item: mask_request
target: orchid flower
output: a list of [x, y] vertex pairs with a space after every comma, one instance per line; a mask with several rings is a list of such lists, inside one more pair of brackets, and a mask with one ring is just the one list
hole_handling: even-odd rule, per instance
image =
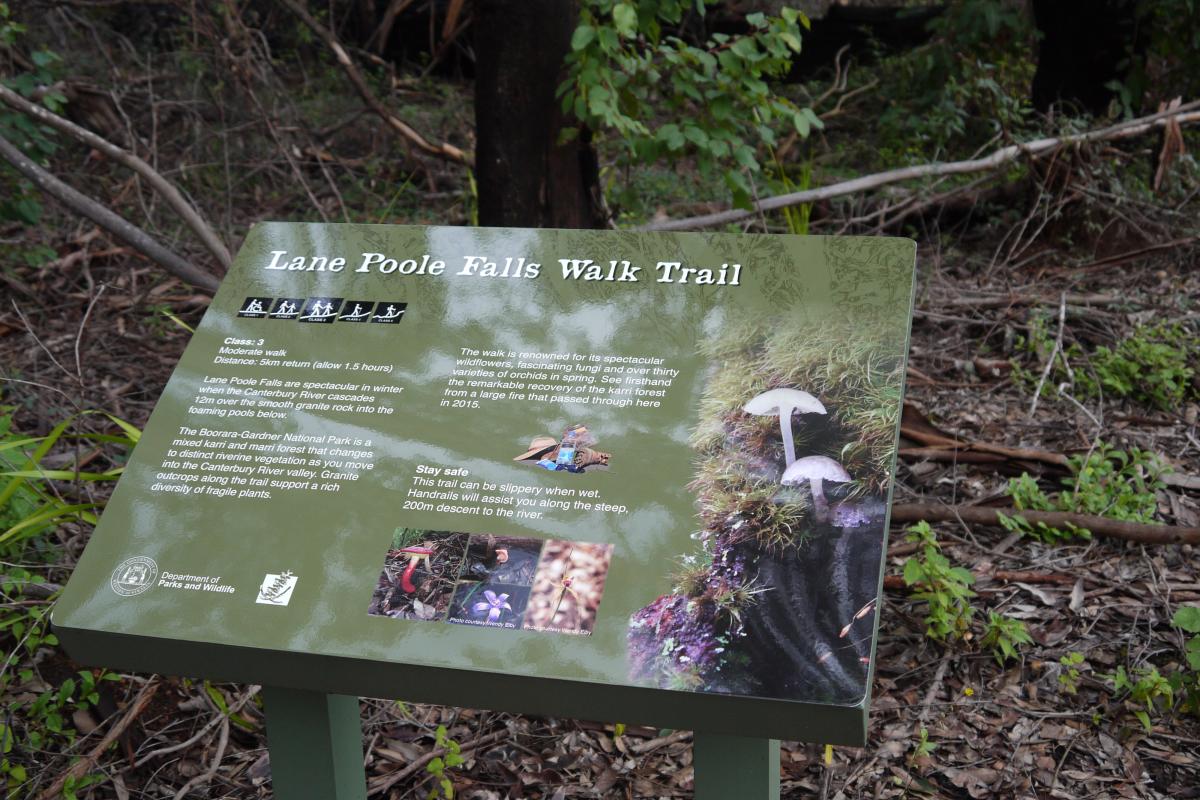
[[508, 602], [508, 594], [504, 593], [498, 595], [491, 590], [485, 590], [484, 594], [486, 599], [475, 603], [472, 607], [472, 612], [478, 614], [487, 613], [487, 622], [497, 622], [505, 610], [510, 611], [514, 610]]

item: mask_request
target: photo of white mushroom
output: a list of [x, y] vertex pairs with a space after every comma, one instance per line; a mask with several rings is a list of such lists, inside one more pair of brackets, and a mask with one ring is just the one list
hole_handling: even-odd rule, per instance
[[788, 388], [777, 388], [763, 392], [747, 402], [743, 408], [749, 414], [778, 416], [786, 460], [786, 464], [790, 467], [796, 459], [792, 431], [792, 416], [794, 412], [825, 415], [827, 411], [820, 401], [807, 392]]
[[696, 469], [691, 485], [699, 511], [698, 552], [684, 554], [675, 573], [664, 576], [664, 594], [631, 615], [628, 639], [631, 678], [654, 685], [701, 691], [737, 692], [793, 699], [818, 698], [826, 702], [851, 702], [865, 690], [876, 594], [882, 562], [887, 487], [891, 477], [903, 374], [903, 341], [888, 340], [888, 329], [860, 321], [769, 321], [758, 319], [730, 327], [701, 346], [713, 367], [701, 402], [699, 423], [692, 436]]
[[826, 481], [833, 483], [848, 483], [852, 478], [837, 461], [825, 456], [813, 455], [804, 457], [791, 463], [785, 471], [781, 479], [783, 485], [805, 484], [809, 487], [814, 505], [814, 516], [817, 521], [828, 521], [828, 504], [824, 491], [824, 485]]

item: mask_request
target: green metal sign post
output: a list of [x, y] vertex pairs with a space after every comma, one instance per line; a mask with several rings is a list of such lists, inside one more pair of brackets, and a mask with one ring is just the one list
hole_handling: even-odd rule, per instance
[[694, 730], [697, 797], [777, 797], [779, 738], [858, 746], [864, 742], [911, 309], [915, 246], [903, 239], [266, 223], [253, 228], [176, 368], [58, 605], [52, 622], [68, 653], [87, 664], [264, 684], [275, 791], [281, 798], [358, 798], [366, 791], [356, 697], [367, 696]]
[[275, 796], [285, 800], [366, 800], [366, 788], [358, 698], [300, 690], [267, 687], [264, 692], [272, 781]]

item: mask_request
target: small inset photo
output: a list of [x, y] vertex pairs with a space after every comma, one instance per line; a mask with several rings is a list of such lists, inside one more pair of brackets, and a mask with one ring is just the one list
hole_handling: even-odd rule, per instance
[[462, 568], [469, 535], [465, 533], [405, 528], [397, 528], [368, 608], [368, 614], [403, 619], [438, 620], [445, 618]]
[[464, 581], [459, 584], [451, 602], [447, 622], [459, 624], [510, 629], [520, 629], [530, 592], [529, 587], [474, 581]]
[[531, 586], [544, 541], [540, 539], [479, 534], [471, 535], [467, 550], [466, 563], [461, 575], [462, 580], [522, 586]]
[[565, 429], [560, 437], [541, 435], [531, 438], [527, 449], [512, 460], [550, 471], [574, 474], [608, 470], [611, 454], [593, 448], [597, 440], [584, 424], [574, 424]]
[[525, 629], [590, 635], [594, 627], [612, 554], [612, 545], [549, 539], [545, 544], [534, 580], [525, 621]]

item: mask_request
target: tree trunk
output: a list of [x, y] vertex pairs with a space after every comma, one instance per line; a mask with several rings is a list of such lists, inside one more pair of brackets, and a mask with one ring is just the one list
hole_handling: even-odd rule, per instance
[[586, 132], [568, 143], [559, 144], [560, 132], [568, 123], [554, 94], [565, 74], [563, 64], [578, 17], [577, 0], [481, 0], [474, 25], [476, 58], [475, 105], [477, 139], [476, 164], [480, 224], [492, 226], [591, 228], [604, 226], [605, 220], [599, 209], [598, 165]]

